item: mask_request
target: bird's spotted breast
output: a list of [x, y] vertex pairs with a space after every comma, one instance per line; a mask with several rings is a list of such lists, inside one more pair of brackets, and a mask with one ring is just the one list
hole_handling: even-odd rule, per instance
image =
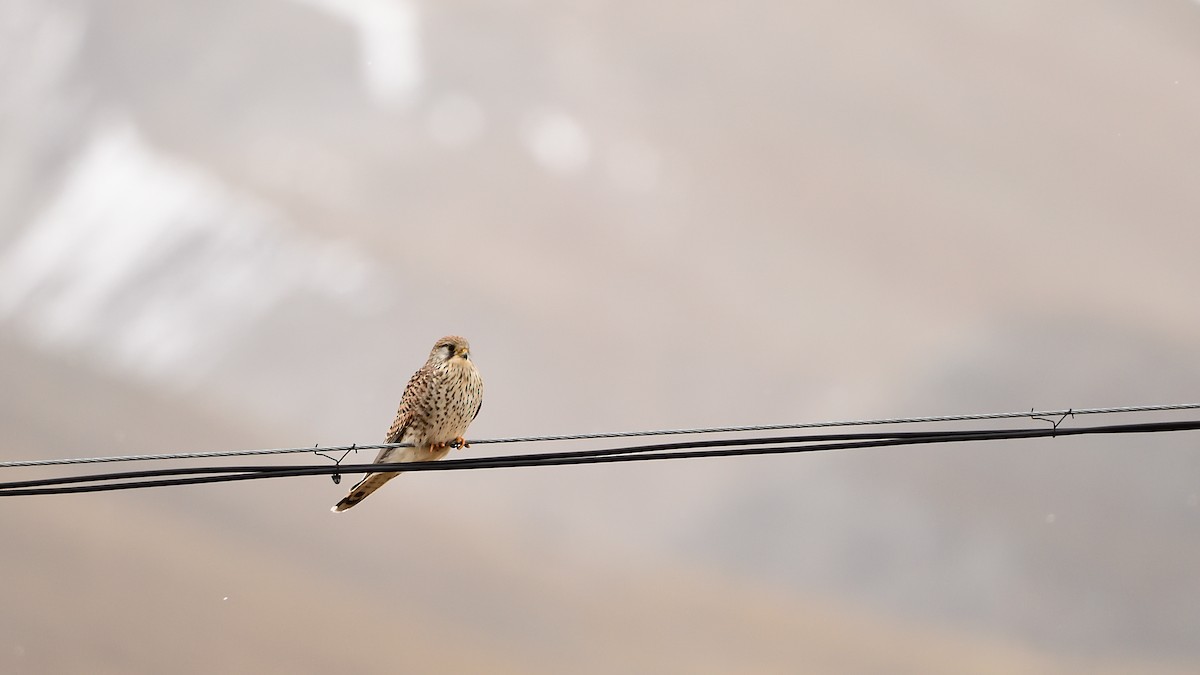
[[464, 435], [478, 408], [482, 393], [481, 380], [473, 365], [468, 361], [439, 364], [430, 369], [430, 385], [418, 405], [419, 411], [418, 419], [414, 419], [414, 443], [421, 444], [448, 442]]

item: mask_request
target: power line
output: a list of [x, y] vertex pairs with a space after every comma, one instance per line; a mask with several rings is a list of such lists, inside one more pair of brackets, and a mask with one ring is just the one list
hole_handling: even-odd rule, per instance
[[671, 435], [750, 432], [845, 427], [971, 421], [980, 421], [1019, 418], [1034, 419], [1043, 418], [1047, 419], [1083, 415], [1192, 410], [1200, 409], [1199, 403], [1099, 408], [1010, 412], [879, 419], [833, 421], [746, 426], [663, 430], [506, 438], [471, 441], [472, 444], [579, 440]]
[[[977, 421], [1008, 419], [1049, 419], [1073, 416], [1194, 410], [1200, 409], [1200, 403], [1190, 403], [1099, 408], [1010, 412], [879, 419], [833, 421], [742, 426], [552, 435], [471, 440], [471, 445], [521, 443], [556, 442], [676, 435], [698, 435], [718, 433], [741, 433], [826, 428]], [[183, 460], [325, 452], [342, 452], [407, 447], [411, 444], [384, 444], [345, 445], [197, 452], [12, 461], [0, 462], [0, 469], [9, 468], [137, 461]]]
[[[417, 462], [403, 464], [403, 471], [436, 471], [586, 464], [776, 454], [872, 448], [907, 445], [1103, 434], [1134, 434], [1200, 430], [1200, 420], [1188, 420], [1084, 427], [1062, 427], [1056, 422], [1050, 428], [998, 429], [950, 431], [836, 434], [692, 441], [607, 449], [446, 460], [439, 462]], [[288, 477], [381, 471], [394, 471], [400, 467], [393, 463], [351, 465], [182, 467], [167, 469], [122, 472], [0, 483], [0, 496], [25, 496], [90, 492]]]

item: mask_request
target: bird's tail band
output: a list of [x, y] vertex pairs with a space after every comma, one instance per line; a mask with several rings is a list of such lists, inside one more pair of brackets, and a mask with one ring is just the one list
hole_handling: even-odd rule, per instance
[[348, 495], [331, 508], [331, 512], [340, 513], [356, 505], [393, 478], [397, 476], [400, 472], [385, 472], [381, 473], [373, 473], [368, 475], [351, 489]]

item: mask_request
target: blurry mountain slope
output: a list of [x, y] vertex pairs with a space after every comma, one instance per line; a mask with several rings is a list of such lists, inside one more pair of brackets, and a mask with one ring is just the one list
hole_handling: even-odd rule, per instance
[[[488, 383], [488, 400], [473, 437], [1195, 400], [1196, 274], [1200, 11], [1193, 3], [758, 2], [697, 7], [674, 4], [210, 2], [192, 6], [130, 0], [103, 3], [18, 1], [4, 5], [0, 56], [0, 328], [10, 382], [0, 419], [24, 456], [380, 441], [406, 379], [441, 333], [467, 334]], [[1003, 644], [1030, 658], [1007, 669], [1043, 672], [1081, 655], [1141, 672], [1149, 661], [1197, 663], [1195, 441], [1178, 436], [679, 464], [404, 477], [353, 520], [330, 520], [324, 508], [342, 491], [325, 478], [54, 500], [68, 523], [76, 504], [113, 504], [132, 514], [149, 502], [200, 529], [172, 539], [163, 579], [181, 572], [183, 552], [211, 548], [308, 566], [292, 574], [362, 579], [347, 595], [385, 615], [400, 607], [479, 637], [463, 655], [519, 669], [562, 666], [541, 636], [554, 629], [573, 657], [613, 633], [596, 669], [679, 663], [681, 649], [640, 645], [676, 615], [660, 574], [698, 575], [704, 602], [669, 644], [767, 669], [822, 648], [779, 633], [713, 638], [747, 586], [786, 598], [816, 594], [865, 607], [888, 630], [928, 622], [954, 661], [1009, 664]], [[646, 605], [615, 610], [585, 589], [573, 604], [557, 591], [641, 559], [654, 571], [623, 582]], [[878, 672], [879, 662], [832, 643], [827, 670]], [[338, 615], [346, 605], [321, 595], [306, 620]], [[412, 51], [416, 77], [394, 79], [396, 61]], [[376, 70], [380, 29], [398, 48]], [[511, 659], [484, 636], [529, 647]], [[370, 5], [396, 9], [382, 23], [363, 20]], [[249, 585], [273, 567], [247, 562]], [[556, 568], [560, 585], [543, 589], [546, 567]]]

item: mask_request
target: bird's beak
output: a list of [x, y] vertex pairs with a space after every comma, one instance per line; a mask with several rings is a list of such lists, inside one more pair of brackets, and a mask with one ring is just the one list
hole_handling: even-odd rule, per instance
[[464, 351], [459, 354], [464, 360], [470, 360], [470, 358], [469, 351]]

